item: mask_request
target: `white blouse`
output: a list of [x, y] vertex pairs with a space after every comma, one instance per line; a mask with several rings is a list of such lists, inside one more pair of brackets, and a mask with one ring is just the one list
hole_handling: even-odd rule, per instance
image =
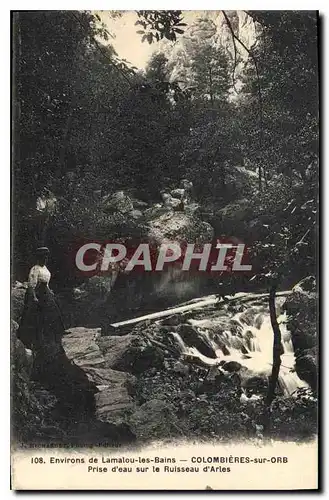
[[48, 285], [51, 277], [51, 273], [50, 272], [46, 266], [44, 266], [36, 265], [31, 268], [28, 279], [28, 286], [32, 288], [36, 288], [36, 286], [40, 283], [44, 283]]

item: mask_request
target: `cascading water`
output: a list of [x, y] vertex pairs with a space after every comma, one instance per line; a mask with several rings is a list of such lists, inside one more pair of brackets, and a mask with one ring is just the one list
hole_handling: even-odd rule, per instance
[[[240, 374], [243, 386], [250, 379], [255, 376], [266, 377], [270, 376], [272, 370], [273, 348], [273, 332], [269, 314], [265, 305], [255, 305], [235, 314], [227, 321], [221, 316], [204, 319], [191, 319], [187, 321], [201, 334], [207, 337], [216, 352], [217, 359], [211, 359], [199, 353], [195, 347], [187, 347], [176, 331], [175, 336], [183, 353], [199, 357], [204, 362], [210, 365], [218, 365], [223, 361], [227, 362], [233, 361], [241, 365]], [[279, 385], [284, 395], [293, 395], [300, 388], [307, 388], [308, 384], [299, 378], [294, 369], [295, 359], [290, 333], [286, 326], [286, 313], [278, 315], [278, 321], [281, 331], [283, 352], [281, 356], [281, 364], [279, 376]]]
[[[199, 352], [196, 347], [188, 346], [176, 329], [169, 333], [176, 346], [182, 354], [198, 358], [203, 365], [213, 366], [225, 371], [225, 364], [231, 361], [240, 364], [239, 374], [242, 384], [242, 388], [247, 386], [249, 381], [257, 377], [265, 379], [270, 376], [272, 370], [273, 348], [273, 334], [267, 302], [268, 294], [255, 294], [241, 292], [230, 298], [227, 303], [219, 302], [214, 295], [192, 300], [179, 306], [111, 325], [115, 327], [130, 325], [147, 320], [154, 320], [161, 323], [166, 316], [179, 315], [182, 323], [186, 322], [191, 325], [206, 342], [211, 345], [216, 354], [217, 358], [210, 358]], [[281, 330], [283, 351], [281, 357], [281, 364], [279, 376], [279, 385], [284, 395], [293, 397], [298, 388], [308, 388], [308, 384], [299, 378], [294, 369], [295, 359], [291, 336], [286, 326], [286, 314], [281, 311], [284, 298], [289, 292], [278, 292], [276, 303], [278, 311], [278, 322]], [[243, 311], [232, 314], [232, 306]]]

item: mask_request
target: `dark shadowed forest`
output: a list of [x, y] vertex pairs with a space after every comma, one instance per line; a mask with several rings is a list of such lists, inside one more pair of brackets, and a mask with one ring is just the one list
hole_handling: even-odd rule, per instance
[[[145, 70], [134, 69], [114, 52], [107, 30], [93, 14], [82, 12], [41, 12], [15, 13], [13, 29], [14, 75], [14, 148], [13, 163], [14, 185], [14, 276], [24, 280], [34, 247], [44, 243], [51, 246], [57, 273], [54, 277], [59, 284], [67, 279], [67, 269], [62, 273], [64, 254], [74, 239], [111, 237], [119, 227], [132, 221], [114, 221], [102, 209], [102, 197], [121, 189], [148, 203], [160, 201], [160, 190], [176, 186], [183, 177], [193, 181], [196, 199], [217, 232], [241, 237], [261, 253], [263, 244], [275, 245], [259, 266], [271, 270], [295, 249], [302, 252], [288, 267], [301, 277], [314, 268], [314, 235], [317, 201], [318, 144], [317, 21], [315, 12], [259, 12], [252, 14], [258, 24], [257, 40], [240, 76], [240, 90], [234, 94], [236, 63], [228, 52], [212, 43], [192, 44], [184, 61], [185, 76], [180, 74], [177, 81], [172, 77], [173, 67], [168, 67], [165, 54], [159, 52], [152, 57]], [[38, 197], [53, 198], [57, 198], [44, 214], [37, 204]], [[238, 59], [245, 50], [235, 41]], [[182, 25], [174, 35], [178, 39], [186, 27]], [[47, 218], [45, 231], [40, 230], [43, 216]], [[207, 30], [207, 21], [202, 22], [199, 29]]]

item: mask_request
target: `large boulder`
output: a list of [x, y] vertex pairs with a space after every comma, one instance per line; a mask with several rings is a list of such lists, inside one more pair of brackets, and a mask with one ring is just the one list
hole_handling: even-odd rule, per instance
[[183, 324], [178, 327], [177, 331], [185, 343], [187, 345], [191, 347], [195, 347], [200, 353], [207, 357], [215, 359], [217, 358], [215, 351], [208, 339], [203, 333], [198, 331], [197, 329], [192, 326], [188, 324]]
[[317, 300], [316, 287], [314, 278], [309, 277], [296, 284], [292, 290], [292, 294], [288, 296], [283, 306], [288, 316], [288, 328], [291, 332], [295, 352], [301, 351], [315, 347], [317, 344]]
[[163, 354], [160, 349], [150, 344], [150, 342], [135, 335], [128, 334], [124, 336], [119, 336], [101, 337], [99, 340], [99, 345], [105, 359], [106, 367], [116, 370], [137, 374], [141, 373], [151, 368], [161, 368], [163, 364]]
[[11, 329], [11, 366], [12, 370], [16, 373], [20, 373], [24, 372], [28, 376], [31, 374], [33, 361], [32, 352], [28, 349], [26, 349], [22, 342], [17, 338], [16, 334], [18, 327], [18, 323], [12, 320]]
[[212, 241], [214, 233], [212, 226], [196, 217], [180, 212], [168, 212], [150, 221], [149, 239], [160, 244], [164, 241], [168, 240], [175, 241], [179, 243], [193, 243], [197, 244], [208, 243]]
[[231, 202], [222, 208], [218, 209], [214, 208], [213, 213], [210, 219], [215, 229], [218, 234], [225, 234], [232, 237], [232, 228], [234, 228], [234, 234], [241, 233], [243, 234], [248, 227], [248, 221], [250, 221], [254, 215], [253, 208], [248, 199], [244, 198], [236, 201]]
[[74, 361], [74, 363], [80, 367], [90, 367], [105, 368], [105, 361], [101, 351], [96, 341], [100, 335], [100, 329], [90, 329], [82, 327], [78, 327], [69, 329], [63, 339], [63, 346], [68, 359]]
[[316, 281], [313, 276], [309, 276], [295, 285], [290, 296], [288, 296], [283, 306], [288, 316], [287, 327], [290, 332], [296, 358], [296, 364], [295, 366], [297, 374], [310, 385], [315, 391], [317, 387], [318, 342], [317, 327], [317, 296]]
[[130, 212], [134, 209], [133, 203], [130, 197], [122, 191], [118, 191], [113, 194], [105, 196], [102, 201], [103, 203], [103, 210], [108, 213], [119, 212], [123, 214], [126, 214]]
[[11, 308], [12, 316], [13, 320], [18, 321], [19, 321], [20, 318], [23, 311], [24, 305], [24, 299], [27, 287], [27, 283], [21, 283], [17, 281], [13, 284], [11, 295]]
[[12, 400], [12, 422], [13, 438], [20, 443], [29, 443], [44, 442], [49, 440], [64, 439], [66, 435], [52, 416], [52, 411], [56, 403], [56, 397], [39, 385], [31, 381], [31, 376], [33, 361], [31, 350], [25, 349], [23, 343], [16, 336], [18, 325], [15, 321], [12, 321], [11, 330], [11, 378]]
[[[123, 388], [131, 394], [134, 390], [135, 378], [131, 374], [120, 371], [116, 371], [110, 368], [108, 360], [103, 353], [103, 345], [100, 349], [98, 343], [100, 336], [100, 329], [90, 329], [80, 327], [69, 329], [67, 334], [63, 339], [63, 345], [67, 355], [76, 365], [83, 369], [91, 382], [102, 388], [110, 387]], [[126, 347], [130, 343], [125, 343]], [[106, 355], [106, 348], [104, 352]]]
[[163, 202], [164, 206], [170, 210], [181, 210], [183, 207], [181, 199], [171, 196], [171, 194], [163, 192], [162, 195]]
[[134, 403], [133, 399], [125, 388], [119, 385], [112, 385], [112, 386], [102, 390], [96, 396], [96, 411], [95, 415], [98, 420], [116, 425], [120, 425], [127, 422], [128, 417], [134, 408]]
[[183, 200], [185, 196], [185, 190], [182, 188], [176, 188], [178, 189], [171, 190], [170, 195], [174, 198], [181, 200]]
[[308, 383], [311, 388], [316, 392], [318, 384], [317, 361], [317, 348], [312, 349], [306, 349], [303, 351], [298, 352], [296, 356], [295, 367], [297, 373], [301, 379]]
[[106, 356], [103, 356], [103, 352], [99, 347], [97, 341], [100, 336], [100, 329], [72, 328], [64, 338], [63, 343], [67, 355], [87, 376], [88, 380], [96, 386], [99, 392], [95, 394], [95, 417], [97, 421], [104, 422], [112, 425], [114, 430], [122, 432], [122, 425], [126, 423], [128, 416], [134, 407], [132, 396], [135, 390], [136, 380], [134, 376], [128, 373], [121, 371], [116, 371], [110, 368]]
[[237, 201], [230, 203], [219, 210], [218, 209], [217, 215], [220, 219], [225, 220], [229, 219], [230, 222], [237, 221], [242, 221], [244, 220], [253, 214], [252, 209], [250, 206], [250, 201], [247, 199], [242, 199]]

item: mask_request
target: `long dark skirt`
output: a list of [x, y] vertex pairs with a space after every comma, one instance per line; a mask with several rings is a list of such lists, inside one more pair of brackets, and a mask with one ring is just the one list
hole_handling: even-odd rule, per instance
[[25, 305], [17, 335], [27, 348], [32, 349], [34, 356], [32, 379], [39, 382], [47, 389], [56, 395], [62, 405], [75, 412], [92, 413], [94, 409], [94, 395], [97, 391], [96, 386], [90, 382], [84, 371], [68, 359], [62, 345], [62, 337], [65, 331], [60, 311], [54, 296], [47, 286], [39, 285], [35, 291], [38, 299], [38, 303], [33, 302], [31, 291], [27, 291], [25, 298]]
[[46, 350], [49, 356], [57, 352], [61, 345], [61, 339], [64, 332], [64, 327], [60, 312], [53, 294], [46, 285], [38, 285], [35, 290], [35, 294], [38, 300], [37, 304], [33, 300], [32, 290], [28, 289], [25, 296], [24, 308], [17, 335], [26, 347], [35, 351], [42, 350]]

